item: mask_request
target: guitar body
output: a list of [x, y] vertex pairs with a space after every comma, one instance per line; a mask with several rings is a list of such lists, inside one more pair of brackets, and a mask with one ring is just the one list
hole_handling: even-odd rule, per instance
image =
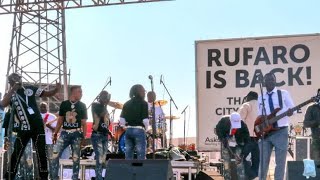
[[[254, 125], [254, 131], [257, 137], [260, 138], [266, 134], [270, 133], [269, 132], [277, 130], [277, 128], [274, 128], [272, 123], [270, 123], [267, 121], [275, 117], [276, 117], [277, 112], [278, 112], [282, 109], [278, 108], [277, 108], [269, 115], [265, 118], [265, 116], [261, 115], [256, 118]], [[258, 127], [260, 128], [257, 128]]]

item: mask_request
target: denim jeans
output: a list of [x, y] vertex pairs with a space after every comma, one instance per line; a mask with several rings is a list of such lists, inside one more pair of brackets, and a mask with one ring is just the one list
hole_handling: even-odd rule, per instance
[[104, 165], [105, 167], [107, 153], [108, 151], [108, 140], [107, 135], [101, 133], [97, 133], [93, 132], [91, 136], [92, 145], [94, 150], [96, 163], [95, 171], [97, 180], [102, 180], [102, 172]]
[[146, 159], [146, 134], [144, 129], [134, 128], [127, 128], [126, 132], [125, 144], [126, 146], [125, 159], [133, 159], [134, 155], [134, 150], [136, 150], [137, 154], [137, 159], [141, 160]]
[[70, 144], [72, 149], [73, 170], [72, 180], [78, 180], [80, 164], [80, 144], [83, 138], [84, 137], [82, 132], [77, 131], [73, 132], [70, 132], [62, 131], [59, 138], [54, 146], [53, 155], [53, 159], [52, 161], [53, 165], [51, 171], [52, 171], [52, 175], [54, 180], [58, 180], [59, 178], [58, 174], [59, 170], [59, 159], [60, 157], [63, 152], [64, 148], [65, 150]]
[[[18, 166], [17, 174], [16, 175], [15, 180], [24, 180], [22, 179], [30, 180], [34, 179], [34, 171], [33, 160], [33, 156], [32, 143], [30, 139], [28, 143], [26, 146], [23, 154], [20, 160], [20, 162]], [[17, 135], [12, 135], [12, 142], [14, 142], [16, 141]], [[11, 151], [12, 153], [14, 149], [12, 145], [11, 147]], [[12, 144], [14, 143], [10, 143]], [[8, 157], [10, 157], [9, 155]]]
[[284, 128], [270, 133], [263, 141], [261, 140], [259, 141], [260, 157], [259, 180], [266, 180], [271, 154], [274, 147], [275, 149], [275, 162], [276, 162], [274, 178], [276, 180], [283, 180], [284, 178], [285, 169], [287, 153], [288, 145], [288, 128]]
[[[236, 163], [231, 161], [232, 158], [228, 149], [222, 145], [222, 153], [221, 155], [223, 160], [224, 170], [224, 179], [227, 180], [231, 180], [232, 178], [232, 174], [231, 163]], [[245, 174], [243, 161], [239, 164], [235, 164], [237, 175], [236, 179], [243, 180], [245, 180]], [[238, 146], [234, 147], [236, 148], [232, 148], [233, 153], [237, 154], [240, 158], [240, 154], [242, 153], [242, 148]]]
[[53, 157], [53, 146], [55, 145], [51, 144], [48, 144], [46, 145], [47, 149], [47, 153], [48, 165], [49, 179], [53, 179], [52, 173], [51, 169], [52, 170], [53, 165], [52, 161]]

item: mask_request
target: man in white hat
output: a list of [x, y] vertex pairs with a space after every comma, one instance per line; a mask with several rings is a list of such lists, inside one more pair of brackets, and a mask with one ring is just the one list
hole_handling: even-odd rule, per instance
[[[216, 126], [216, 132], [219, 139], [222, 143], [221, 152], [222, 159], [224, 160], [224, 166], [225, 170], [224, 177], [226, 179], [232, 179], [232, 176], [237, 176], [238, 179], [245, 179], [245, 175], [244, 168], [242, 161], [242, 150], [245, 144], [249, 142], [250, 137], [248, 129], [246, 124], [242, 121], [239, 113], [235, 112], [230, 115], [222, 117]], [[237, 164], [236, 169], [236, 173], [232, 173], [233, 169], [232, 168], [232, 159], [235, 159]]]

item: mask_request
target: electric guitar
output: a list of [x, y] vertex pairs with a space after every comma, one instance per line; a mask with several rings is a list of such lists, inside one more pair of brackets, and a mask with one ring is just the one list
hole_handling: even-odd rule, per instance
[[273, 131], [275, 131], [279, 129], [280, 128], [275, 128], [272, 126], [273, 124], [274, 123], [291, 113], [312, 102], [319, 101], [320, 97], [320, 96], [319, 92], [318, 95], [313, 97], [310, 99], [288, 110], [284, 112], [277, 116], [276, 115], [281, 109], [282, 108], [278, 108], [274, 110], [271, 114], [265, 117], [266, 116], [261, 115], [256, 118], [254, 125], [254, 131], [257, 137], [260, 138], [263, 136], [264, 136]]

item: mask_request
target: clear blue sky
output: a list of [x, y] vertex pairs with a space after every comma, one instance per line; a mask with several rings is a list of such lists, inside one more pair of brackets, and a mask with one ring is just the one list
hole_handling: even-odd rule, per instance
[[[160, 75], [164, 76], [166, 85], [178, 106], [180, 110], [174, 110], [172, 114], [184, 117], [180, 114], [184, 107], [190, 105], [191, 109], [187, 111], [187, 120], [189, 124], [188, 136], [195, 136], [195, 110], [195, 53], [194, 44], [195, 40], [230, 38], [261, 36], [318, 33], [320, 32], [320, 1], [315, 0], [309, 1], [280, 1], [274, 0], [252, 1], [182, 0], [158, 3], [146, 3], [130, 5], [68, 10], [66, 14], [67, 20], [67, 60], [68, 66], [71, 70], [71, 84], [82, 84], [84, 93], [83, 100], [88, 106], [104, 85], [108, 77], [112, 76], [112, 86], [105, 89], [112, 93], [112, 100], [124, 103], [128, 98], [129, 89], [133, 84], [140, 83], [148, 90], [150, 90], [150, 83], [148, 76], [153, 75], [155, 82], [155, 90], [159, 99], [170, 99], [165, 92], [163, 86], [159, 84]], [[0, 91], [4, 92], [4, 85], [11, 33], [12, 16], [0, 16], [0, 56], [1, 62], [0, 73]], [[174, 122], [174, 137], [183, 137], [183, 118]], [[167, 116], [169, 113], [169, 104], [164, 107]]]

